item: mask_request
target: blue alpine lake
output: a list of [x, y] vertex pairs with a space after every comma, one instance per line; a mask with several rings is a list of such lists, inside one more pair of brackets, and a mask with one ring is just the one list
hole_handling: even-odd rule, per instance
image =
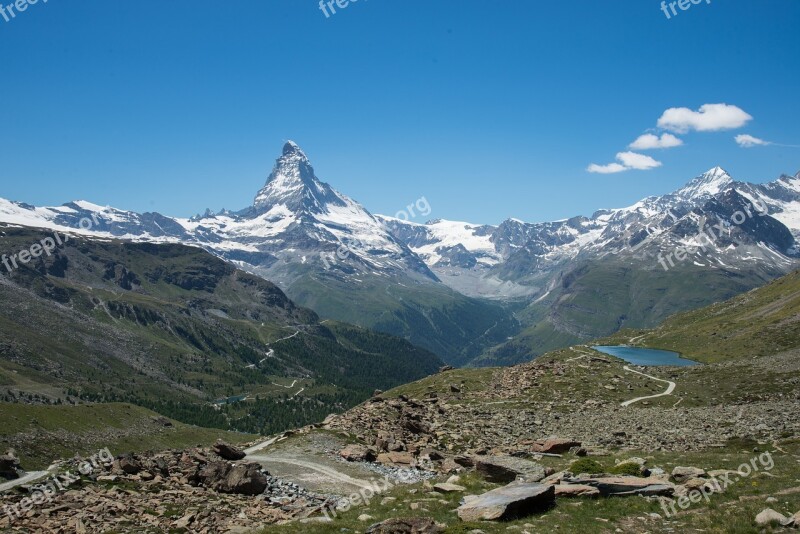
[[697, 362], [687, 359], [681, 357], [679, 353], [663, 350], [649, 349], [626, 346], [594, 346], [592, 348], [600, 352], [611, 355], [624, 360], [632, 364], [642, 366], [678, 366], [682, 367], [699, 365]]

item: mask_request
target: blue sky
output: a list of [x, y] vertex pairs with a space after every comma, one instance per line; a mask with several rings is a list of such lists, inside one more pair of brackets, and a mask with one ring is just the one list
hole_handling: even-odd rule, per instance
[[[392, 214], [424, 195], [432, 207], [431, 217], [495, 224], [510, 216], [529, 221], [551, 220], [629, 204], [642, 197], [671, 191], [701, 172], [719, 164], [739, 179], [760, 182], [800, 170], [800, 149], [775, 145], [741, 148], [733, 140], [743, 133], [779, 144], [800, 145], [800, 41], [796, 36], [800, 15], [798, 0], [705, 1], [667, 20], [657, 0], [502, 1], [360, 0], [326, 19], [315, 0], [272, 0], [133, 2], [42, 0], [8, 22], [0, 18], [2, 100], [0, 125], [0, 196], [40, 205], [84, 199], [121, 208], [187, 216], [207, 208], [244, 208], [263, 184], [285, 139], [296, 140], [310, 157], [320, 177], [376, 213]], [[720, 103], [734, 106], [752, 118], [735, 128], [736, 117], [721, 118], [726, 130], [694, 131], [704, 124], [702, 116], [685, 132], [671, 131], [685, 144], [676, 148], [634, 151], [661, 162], [659, 168], [604, 174], [586, 172], [589, 164], [608, 165], [639, 136], [655, 129], [664, 110]]]

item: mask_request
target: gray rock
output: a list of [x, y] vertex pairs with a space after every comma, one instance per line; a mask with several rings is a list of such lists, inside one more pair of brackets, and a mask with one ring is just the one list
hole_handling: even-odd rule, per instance
[[694, 478], [706, 476], [706, 472], [705, 470], [693, 467], [675, 467], [672, 472], [672, 477], [677, 483], [682, 483], [692, 478]]
[[789, 524], [793, 523], [793, 519], [784, 516], [773, 509], [767, 508], [761, 512], [756, 516], [755, 521], [758, 526], [767, 526], [776, 523], [787, 527]]
[[626, 496], [631, 495], [654, 496], [670, 496], [674, 494], [676, 487], [657, 478], [646, 478], [622, 476], [620, 477], [576, 478], [564, 480], [563, 484], [574, 484], [591, 486], [597, 488], [602, 496]]
[[490, 456], [488, 457], [478, 457], [474, 458], [475, 467], [476, 471], [488, 481], [495, 483], [509, 483], [519, 479], [526, 482], [538, 482], [544, 479], [546, 476], [545, 468], [538, 463], [523, 459], [510, 456]]
[[547, 510], [555, 504], [555, 491], [554, 486], [535, 483], [514, 483], [488, 492], [468, 500], [457, 509], [457, 513], [460, 519], [467, 522], [486, 520], [495, 521], [526, 517], [535, 513]]
[[224, 459], [234, 461], [243, 459], [246, 455], [245, 452], [233, 446], [222, 441], [218, 441], [213, 447], [213, 451], [219, 456]]

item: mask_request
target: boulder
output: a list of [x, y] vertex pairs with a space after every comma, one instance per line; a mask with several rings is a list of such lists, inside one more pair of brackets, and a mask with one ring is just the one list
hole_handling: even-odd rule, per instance
[[200, 470], [199, 477], [200, 481], [207, 487], [215, 491], [222, 493], [250, 495], [258, 495], [264, 492], [268, 485], [267, 476], [261, 471], [261, 467], [258, 463], [240, 464], [233, 464], [219, 461], [209, 463]]
[[246, 454], [245, 452], [238, 448], [219, 440], [213, 447], [213, 452], [225, 460], [235, 461], [245, 458]]
[[141, 471], [142, 467], [140, 463], [134, 456], [130, 454], [126, 454], [118, 458], [117, 463], [120, 470], [125, 473], [129, 475], [133, 475], [137, 474]]
[[489, 456], [487, 457], [474, 457], [474, 463], [476, 471], [489, 482], [498, 483], [509, 483], [518, 479], [527, 482], [538, 482], [542, 480], [547, 476], [544, 467], [537, 463], [525, 459], [508, 456]]
[[556, 497], [600, 497], [600, 490], [597, 488], [592, 486], [577, 484], [559, 484], [554, 485]]
[[564, 480], [564, 484], [574, 484], [591, 486], [597, 488], [602, 496], [626, 496], [631, 495], [654, 496], [672, 496], [675, 492], [675, 486], [655, 478], [647, 478], [624, 476], [618, 477], [576, 478]]
[[695, 478], [706, 476], [706, 472], [705, 470], [693, 467], [679, 467], [674, 468], [672, 472], [672, 477], [676, 482], [681, 483], [685, 482], [690, 479]]
[[555, 503], [555, 491], [554, 486], [535, 483], [514, 483], [488, 492], [468, 500], [457, 509], [457, 514], [462, 521], [469, 522], [487, 520], [494, 521], [507, 520], [525, 517], [551, 508]]
[[422, 518], [407, 518], [389, 519], [371, 526], [367, 529], [366, 534], [439, 534], [445, 530], [437, 525], [434, 519], [424, 517]]
[[573, 440], [556, 438], [552, 438], [542, 441], [538, 441], [532, 445], [532, 451], [534, 452], [548, 454], [563, 454], [568, 452], [575, 447], [581, 447], [581, 443]]
[[19, 477], [20, 463], [13, 450], [9, 450], [6, 454], [0, 456], [0, 477], [8, 479], [15, 479]]
[[784, 516], [775, 510], [767, 508], [758, 514], [755, 519], [756, 525], [761, 526], [768, 526], [776, 523], [787, 527], [793, 520]]
[[390, 452], [386, 453], [380, 454], [377, 457], [377, 462], [384, 465], [407, 467], [414, 466], [415, 462], [413, 455], [407, 452]]
[[351, 444], [342, 449], [339, 453], [341, 457], [350, 462], [359, 461], [365, 461], [370, 462], [376, 459], [375, 453], [366, 446], [355, 444]]

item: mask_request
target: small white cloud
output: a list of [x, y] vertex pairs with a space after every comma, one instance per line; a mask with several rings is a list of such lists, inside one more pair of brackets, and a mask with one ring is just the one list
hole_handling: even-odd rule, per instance
[[588, 172], [593, 173], [606, 174], [610, 174], [622, 172], [629, 170], [627, 167], [618, 163], [611, 163], [606, 165], [591, 164], [587, 169]]
[[621, 152], [616, 155], [616, 159], [622, 163], [612, 163], [605, 165], [591, 164], [586, 170], [591, 173], [608, 174], [623, 172], [629, 170], [648, 170], [654, 168], [659, 167], [663, 164], [649, 156], [632, 152]]
[[705, 104], [696, 111], [686, 108], [671, 108], [665, 111], [658, 121], [658, 126], [664, 129], [679, 133], [685, 133], [691, 130], [702, 131], [716, 131], [739, 128], [754, 118], [738, 107], [733, 105], [721, 104]]
[[741, 147], [745, 148], [749, 148], [759, 146], [766, 146], [772, 144], [771, 142], [763, 140], [747, 134], [743, 134], [735, 137], [736, 143]]
[[622, 152], [617, 154], [616, 158], [627, 168], [639, 170], [647, 170], [659, 167], [663, 164], [662, 163], [649, 156], [632, 152]]
[[659, 136], [652, 134], [646, 134], [642, 135], [629, 145], [629, 148], [638, 150], [659, 149], [663, 149], [677, 147], [683, 145], [683, 141], [672, 134], [665, 133]]

